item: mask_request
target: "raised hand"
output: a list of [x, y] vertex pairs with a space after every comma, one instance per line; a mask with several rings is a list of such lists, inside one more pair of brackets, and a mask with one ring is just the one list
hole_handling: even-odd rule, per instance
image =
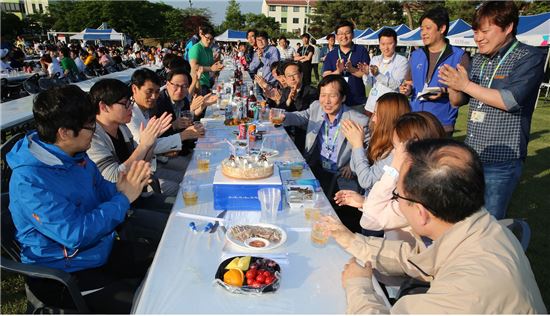
[[337, 205], [341, 206], [346, 205], [351, 206], [356, 208], [360, 208], [363, 206], [364, 200], [364, 196], [354, 191], [350, 190], [339, 190], [335, 195], [334, 199]]
[[142, 160], [134, 161], [127, 172], [121, 172], [119, 176], [116, 184], [117, 190], [124, 194], [128, 199], [130, 203], [136, 200], [140, 195], [144, 187], [150, 182], [151, 169], [149, 163]]
[[412, 92], [412, 81], [408, 80], [406, 80], [400, 85], [399, 89], [400, 93], [401, 93], [407, 96], [410, 96]]
[[354, 238], [354, 234], [337, 219], [331, 216], [323, 216], [321, 220], [331, 235], [335, 240], [338, 244], [344, 248], [347, 248], [351, 243]]
[[363, 148], [363, 144], [365, 137], [365, 133], [363, 127], [356, 123], [350, 120], [346, 119], [347, 120], [342, 120], [341, 127], [344, 135], [348, 141], [352, 146], [352, 148]]
[[153, 117], [150, 119], [145, 128], [143, 122], [141, 123], [140, 130], [140, 143], [141, 143], [148, 148], [152, 146], [155, 142], [158, 137], [163, 134], [166, 130], [170, 128], [172, 115], [166, 112], [159, 117]]

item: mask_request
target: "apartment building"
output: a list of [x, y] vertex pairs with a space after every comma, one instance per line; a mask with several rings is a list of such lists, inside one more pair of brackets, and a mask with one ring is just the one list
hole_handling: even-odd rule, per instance
[[48, 0], [2, 0], [0, 4], [0, 9], [2, 13], [12, 13], [22, 19], [27, 15], [38, 13], [43, 13], [47, 11], [48, 5]]
[[316, 0], [263, 0], [262, 7], [262, 14], [268, 17], [273, 17], [276, 21], [280, 23], [281, 31], [284, 31], [299, 34], [306, 32], [309, 22], [308, 14], [313, 14], [315, 11]]

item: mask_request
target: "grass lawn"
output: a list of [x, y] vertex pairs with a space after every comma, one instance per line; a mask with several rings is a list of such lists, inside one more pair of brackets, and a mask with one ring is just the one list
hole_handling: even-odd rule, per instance
[[[548, 196], [550, 185], [550, 100], [541, 100], [533, 116], [531, 132], [531, 139], [528, 149], [528, 156], [519, 186], [514, 193], [507, 217], [527, 219], [532, 231], [531, 243], [527, 251], [527, 255], [529, 259], [544, 301], [547, 307], [550, 303], [550, 269], [546, 268], [550, 265], [550, 249], [547, 244], [550, 239], [550, 230], [546, 230], [550, 225], [550, 217], [546, 212], [550, 210], [550, 200]], [[1, 314], [20, 314], [25, 312], [26, 301], [23, 278], [3, 272], [1, 276]], [[459, 112], [459, 116], [456, 127], [455, 138], [462, 140], [465, 139], [467, 107], [462, 107]]]

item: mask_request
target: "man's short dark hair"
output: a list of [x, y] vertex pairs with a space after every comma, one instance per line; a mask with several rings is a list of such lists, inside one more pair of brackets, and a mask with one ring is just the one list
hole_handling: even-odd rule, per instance
[[192, 78], [189, 72], [184, 68], [179, 67], [181, 68], [176, 68], [172, 69], [167, 73], [166, 78], [167, 81], [171, 81], [174, 76], [178, 75], [182, 75], [186, 77], [188, 81], [188, 83], [190, 86], [192, 82]]
[[269, 37], [268, 33], [264, 31], [261, 31], [256, 34], [256, 38], [261, 37], [265, 39], [266, 41], [270, 38]]
[[329, 40], [331, 38], [335, 39], [335, 34], [333, 33], [331, 33], [326, 36], [326, 40]]
[[445, 32], [444, 32], [443, 36], [446, 36], [448, 32], [449, 28], [449, 17], [448, 12], [445, 8], [441, 7], [437, 7], [431, 9], [423, 14], [419, 20], [419, 24], [422, 24], [422, 21], [427, 18], [432, 21], [437, 25], [439, 31], [443, 26], [446, 26]]
[[284, 40], [286, 43], [287, 39], [285, 36], [284, 36], [280, 36], [278, 40]]
[[[277, 61], [273, 62], [270, 66], [270, 70], [272, 73], [272, 71], [277, 69], [280, 66], [281, 62], [282, 61]], [[278, 72], [277, 73], [279, 76]]]
[[488, 19], [489, 22], [498, 26], [503, 30], [509, 25], [513, 23], [512, 35], [517, 35], [517, 28], [519, 21], [519, 12], [517, 7], [513, 1], [488, 1], [481, 4], [474, 14], [472, 25], [472, 30], [478, 30], [483, 19]]
[[148, 81], [150, 81], [159, 86], [161, 86], [161, 81], [158, 75], [153, 71], [149, 69], [146, 68], [142, 68], [137, 70], [133, 73], [131, 80], [131, 84], [132, 84], [140, 88]]
[[301, 63], [294, 61], [289, 61], [285, 63], [282, 68], [282, 73], [284, 74], [287, 68], [291, 66], [296, 66], [298, 69], [299, 73], [303, 73], [302, 66], [301, 68]]
[[397, 44], [397, 34], [395, 30], [391, 28], [387, 27], [385, 29], [384, 27], [380, 33], [379, 32], [378, 38], [380, 41], [381, 37], [391, 37], [393, 38], [395, 43]]
[[436, 217], [448, 223], [455, 223], [463, 220], [479, 210], [484, 204], [484, 198], [485, 184], [482, 164], [476, 152], [464, 143], [451, 139], [441, 138], [443, 139], [429, 139], [416, 141], [408, 144], [407, 151], [411, 160], [410, 168], [404, 178], [403, 184], [405, 197], [418, 201]]
[[309, 41], [311, 37], [311, 35], [307, 33], [303, 33], [300, 38], [307, 38]]
[[163, 66], [171, 70], [177, 68], [182, 68], [189, 72], [191, 71], [191, 68], [189, 62], [173, 53], [169, 53], [164, 56], [163, 61]]
[[201, 31], [202, 29], [202, 34], [205, 35], [209, 34], [210, 35], [214, 35], [214, 32], [213, 28], [207, 25], [203, 26], [202, 25]]
[[60, 49], [60, 53], [65, 57], [69, 57], [70, 55], [69, 56], [69, 51], [70, 51], [68, 47], [63, 47]]
[[254, 34], [254, 37], [256, 37], [258, 33], [259, 32], [255, 29], [251, 29], [247, 30], [246, 36], [248, 37], [249, 34], [252, 33]]
[[343, 27], [349, 27], [351, 30], [353, 36], [354, 26], [355, 25], [351, 22], [346, 20], [340, 22], [339, 22], [335, 28], [335, 33], [338, 33], [338, 30]]
[[43, 141], [49, 143], [55, 143], [57, 139], [57, 132], [59, 128], [64, 128], [72, 130], [76, 137], [85, 125], [95, 121], [96, 110], [92, 103], [88, 94], [75, 85], [67, 85], [55, 87], [39, 93], [34, 100], [33, 105], [33, 113], [39, 137]]
[[91, 88], [89, 92], [92, 103], [96, 109], [96, 113], [99, 114], [99, 104], [102, 100], [106, 105], [111, 105], [122, 99], [126, 98], [130, 98], [132, 96], [132, 92], [128, 85], [117, 79], [113, 79], [110, 78], [97, 81]]
[[332, 83], [337, 83], [339, 87], [338, 89], [341, 96], [344, 97], [348, 95], [349, 93], [349, 88], [347, 83], [343, 77], [344, 76], [333, 74], [325, 76], [319, 83], [318, 86], [318, 93], [320, 96], [320, 91], [322, 87], [326, 86]]

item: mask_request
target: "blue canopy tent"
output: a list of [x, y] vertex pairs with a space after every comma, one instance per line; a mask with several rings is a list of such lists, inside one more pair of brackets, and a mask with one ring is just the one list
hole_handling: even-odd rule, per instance
[[93, 41], [97, 40], [106, 41], [120, 41], [124, 44], [125, 39], [125, 35], [122, 33], [120, 33], [113, 29], [99, 29], [87, 28], [79, 33], [70, 37], [71, 40], [82, 40], [86, 41], [90, 40]]
[[246, 41], [246, 31], [240, 31], [228, 29], [225, 32], [215, 37], [215, 40], [219, 42], [231, 42]]
[[[356, 39], [360, 37], [365, 36], [374, 32], [371, 28], [368, 28], [364, 30], [354, 30], [354, 37], [353, 41], [355, 42]], [[317, 40], [317, 44], [327, 44], [328, 42], [326, 38], [326, 36], [323, 37]], [[333, 34], [335, 34], [335, 32], [330, 33]]]
[[[528, 16], [520, 16], [517, 31], [517, 39], [524, 43], [535, 46], [549, 46], [550, 28], [550, 12], [540, 14]], [[451, 44], [458, 46], [469, 47], [477, 47], [473, 38], [473, 30], [469, 29], [457, 34], [448, 37]]]
[[[385, 28], [389, 28], [387, 27], [389, 26], [385, 26], [374, 32], [370, 33], [370, 34], [357, 39], [355, 42], [356, 44], [365, 45], [378, 45], [378, 34]], [[392, 27], [389, 27], [395, 30], [398, 36], [404, 34], [408, 32], [410, 32], [410, 28], [404, 24]]]
[[[424, 46], [422, 41], [419, 27], [409, 32], [398, 37], [398, 46]], [[466, 31], [471, 30], [471, 26], [468, 23], [461, 19], [453, 20], [449, 25], [449, 30], [447, 36], [448, 37], [458, 34], [460, 34]]]
[[368, 28], [360, 33], [361, 34], [355, 35], [355, 32], [354, 33], [355, 36], [354, 37], [353, 41], [356, 42], [357, 40], [357, 39], [365, 37], [373, 33], [374, 33], [374, 29], [373, 31], [370, 27]]

